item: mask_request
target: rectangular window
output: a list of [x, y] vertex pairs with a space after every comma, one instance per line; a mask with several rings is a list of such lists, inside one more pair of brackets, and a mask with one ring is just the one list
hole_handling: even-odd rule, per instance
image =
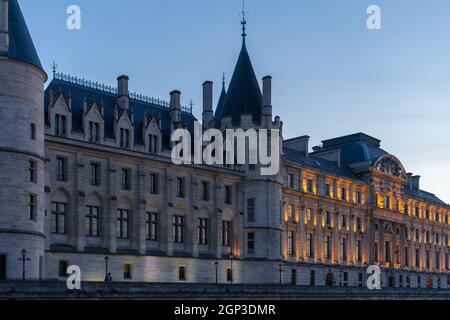
[[409, 267], [409, 247], [405, 247], [404, 263], [406, 267]]
[[98, 163], [91, 162], [90, 165], [90, 184], [93, 186], [99, 186], [100, 184], [100, 164]]
[[59, 277], [67, 277], [68, 261], [62, 260], [61, 259], [58, 263], [58, 273]]
[[326, 236], [325, 239], [325, 247], [326, 255], [326, 259], [331, 259], [331, 236]]
[[375, 243], [374, 246], [374, 259], [377, 264], [379, 261], [379, 252], [378, 243]]
[[230, 267], [227, 268], [227, 274], [226, 272], [227, 278], [227, 282], [232, 282], [233, 280], [233, 269]]
[[345, 187], [342, 187], [341, 190], [341, 200], [346, 201], [347, 201], [347, 191]]
[[130, 146], [130, 133], [129, 129], [121, 128], [120, 131], [120, 146], [123, 148], [129, 148]]
[[156, 195], [159, 193], [159, 175], [155, 173], [150, 173], [150, 177], [149, 175], [150, 181], [150, 193]]
[[294, 178], [293, 174], [288, 174], [287, 178], [287, 182], [288, 188], [293, 188], [294, 186]]
[[30, 137], [32, 140], [36, 140], [36, 126], [33, 122], [30, 126]]
[[313, 218], [312, 210], [311, 208], [307, 208], [307, 218], [308, 222], [311, 222]]
[[313, 181], [312, 179], [308, 179], [307, 182], [307, 192], [312, 193], [313, 191]]
[[415, 254], [416, 252], [415, 257], [415, 262], [416, 268], [419, 268], [420, 266], [420, 251], [417, 247]]
[[206, 181], [202, 181], [202, 200], [205, 201], [209, 201], [210, 199], [210, 183]]
[[356, 228], [359, 233], [362, 229], [361, 219], [362, 218], [358, 217], [356, 219]]
[[54, 202], [52, 202], [52, 212], [51, 227], [52, 233], [59, 234], [65, 234], [66, 232], [66, 223], [67, 205], [66, 203]]
[[89, 142], [94, 143], [98, 143], [99, 141], [99, 124], [96, 122], [90, 121], [89, 124], [89, 136], [88, 138]]
[[130, 169], [124, 168], [122, 168], [121, 171], [121, 189], [124, 191], [129, 191], [131, 190], [130, 175]]
[[183, 243], [184, 241], [184, 217], [182, 216], [173, 216], [173, 233], [174, 239], [172, 240], [176, 243]]
[[29, 181], [33, 183], [36, 183], [37, 181], [37, 163], [34, 161], [29, 161]]
[[187, 281], [187, 267], [185, 266], [179, 266], [178, 271], [178, 277], [179, 281]]
[[391, 262], [391, 245], [389, 241], [386, 241], [385, 244], [385, 258], [386, 262]]
[[343, 229], [347, 228], [347, 218], [344, 214], [342, 217], [342, 228], [345, 228]]
[[60, 134], [60, 115], [56, 114], [55, 117], [55, 135], [59, 136]]
[[36, 195], [30, 194], [28, 197], [28, 219], [32, 220], [36, 220], [36, 210], [37, 206], [36, 199]]
[[92, 206], [88, 206], [86, 207], [86, 211], [85, 230], [86, 236], [94, 237], [98, 237], [99, 235], [99, 214], [100, 208], [98, 207]]
[[122, 239], [128, 239], [129, 237], [129, 227], [130, 211], [126, 209], [118, 209], [117, 212], [117, 238]]
[[429, 220], [430, 220], [430, 210], [427, 209], [426, 212], [426, 219]]
[[409, 207], [406, 203], [404, 206], [404, 213], [407, 215], [409, 215]]
[[328, 184], [325, 184], [325, 194], [327, 197], [331, 197], [331, 188], [330, 184], [326, 183]]
[[201, 245], [207, 245], [208, 243], [208, 219], [203, 218], [199, 218], [198, 221], [198, 243]]
[[61, 157], [57, 157], [57, 181], [66, 182], [67, 182], [68, 171], [67, 164], [67, 158]]
[[147, 212], [146, 215], [146, 239], [150, 241], [157, 241], [158, 237], [158, 215], [157, 213]]
[[384, 209], [389, 210], [391, 210], [391, 199], [389, 195], [386, 195], [385, 198], [384, 205]]
[[185, 179], [181, 177], [178, 177], [176, 181], [176, 194], [178, 198], [184, 198], [185, 196]]
[[362, 198], [361, 193], [360, 191], [356, 191], [355, 196], [355, 200], [357, 205], [358, 203], [358, 205], [362, 204]]
[[225, 204], [230, 205], [232, 204], [232, 187], [230, 186], [225, 186]]
[[255, 199], [253, 198], [249, 199], [247, 199], [247, 221], [250, 222], [254, 222], [255, 220]]
[[326, 212], [326, 225], [329, 226], [331, 225], [331, 214], [330, 212]]
[[420, 211], [419, 207], [415, 207], [415, 216], [418, 217], [420, 216]]
[[231, 221], [222, 221], [222, 246], [225, 247], [231, 247], [232, 223]]
[[130, 264], [124, 264], [124, 279], [128, 280], [132, 279], [132, 265]]
[[287, 235], [288, 237], [288, 255], [292, 256], [295, 255], [295, 235], [294, 231], [288, 231]]
[[66, 137], [67, 135], [67, 121], [66, 116], [62, 115], [61, 118], [61, 133], [60, 131], [61, 136]]
[[309, 258], [313, 258], [314, 256], [314, 243], [313, 234], [309, 233], [307, 235], [307, 255]]
[[362, 241], [358, 240], [356, 242], [356, 257], [358, 262], [361, 262], [362, 261], [361, 242]]
[[347, 260], [347, 240], [346, 238], [342, 238], [341, 241], [341, 257], [344, 262]]
[[255, 252], [255, 233], [253, 232], [249, 232], [247, 235], [247, 252], [250, 254], [254, 254]]
[[288, 219], [291, 220], [294, 218], [294, 214], [295, 214], [294, 210], [294, 206], [292, 205], [288, 205]]
[[156, 154], [158, 149], [158, 137], [155, 135], [150, 134], [149, 137], [149, 153]]

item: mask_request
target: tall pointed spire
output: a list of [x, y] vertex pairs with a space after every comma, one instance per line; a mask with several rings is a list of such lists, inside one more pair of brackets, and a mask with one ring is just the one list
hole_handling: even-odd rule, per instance
[[8, 56], [9, 58], [29, 63], [41, 69], [42, 67], [32, 39], [29, 32], [24, 18], [17, 0], [8, 0], [8, 19], [9, 45]]
[[222, 82], [222, 89], [221, 94], [219, 98], [215, 113], [214, 118], [215, 119], [220, 119], [223, 111], [223, 104], [226, 97], [227, 92], [226, 94], [225, 77], [225, 72], [223, 73]]

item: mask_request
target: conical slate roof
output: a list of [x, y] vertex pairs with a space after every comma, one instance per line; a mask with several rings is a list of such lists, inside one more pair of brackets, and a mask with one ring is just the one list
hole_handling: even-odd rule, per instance
[[221, 93], [216, 109], [214, 117], [214, 119], [220, 119], [223, 109], [223, 104], [225, 100], [226, 96], [225, 82], [223, 82], [222, 90]]
[[261, 117], [262, 97], [261, 91], [247, 50], [244, 37], [241, 51], [226, 95], [219, 118], [232, 117], [233, 123], [239, 123], [242, 114], [251, 114], [254, 122], [260, 122]]
[[32, 40], [19, 5], [17, 0], [9, 0], [9, 12], [8, 17], [9, 27], [9, 48], [8, 57], [12, 59], [29, 63], [41, 69], [42, 69], [42, 66]]

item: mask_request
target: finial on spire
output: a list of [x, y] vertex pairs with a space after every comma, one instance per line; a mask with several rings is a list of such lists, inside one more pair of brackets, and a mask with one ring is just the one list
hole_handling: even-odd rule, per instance
[[242, 21], [241, 22], [243, 33], [242, 32], [242, 36], [245, 40], [246, 34], [246, 26], [247, 22], [246, 20], [246, 16], [248, 13], [245, 9], [245, 0], [243, 0], [243, 9], [241, 13], [242, 17]]
[[56, 76], [56, 71], [58, 67], [58, 66], [54, 60], [53, 63], [51, 67], [53, 72], [53, 78], [57, 77]]
[[224, 87], [225, 85], [226, 76], [225, 78], [225, 72], [223, 72], [223, 74], [222, 81], [223, 79], [222, 83]]

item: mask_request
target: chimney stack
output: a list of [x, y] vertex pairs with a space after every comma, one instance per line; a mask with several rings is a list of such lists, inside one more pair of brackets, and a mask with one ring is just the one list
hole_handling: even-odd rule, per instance
[[407, 173], [407, 183], [410, 189], [412, 189], [412, 179], [413, 173]]
[[171, 121], [175, 123], [177, 123], [181, 122], [181, 92], [177, 90], [175, 90], [170, 93], [170, 113]]
[[263, 79], [263, 101], [262, 110], [263, 122], [265, 122], [267, 126], [272, 122], [272, 77], [270, 76], [265, 76]]
[[8, 0], [0, 0], [0, 54], [7, 54], [9, 50], [9, 35], [8, 24], [9, 26], [8, 19]]
[[416, 175], [417, 176], [412, 176], [411, 179], [412, 185], [412, 189], [418, 191], [420, 190], [420, 176]]
[[210, 124], [213, 119], [213, 82], [211, 81], [205, 81], [203, 84], [203, 112], [202, 117], [203, 127], [207, 129], [208, 127], [209, 129]]
[[118, 87], [117, 100], [118, 105], [123, 108], [128, 109], [129, 109], [129, 94], [128, 87], [129, 77], [125, 75], [122, 75], [117, 78]]

